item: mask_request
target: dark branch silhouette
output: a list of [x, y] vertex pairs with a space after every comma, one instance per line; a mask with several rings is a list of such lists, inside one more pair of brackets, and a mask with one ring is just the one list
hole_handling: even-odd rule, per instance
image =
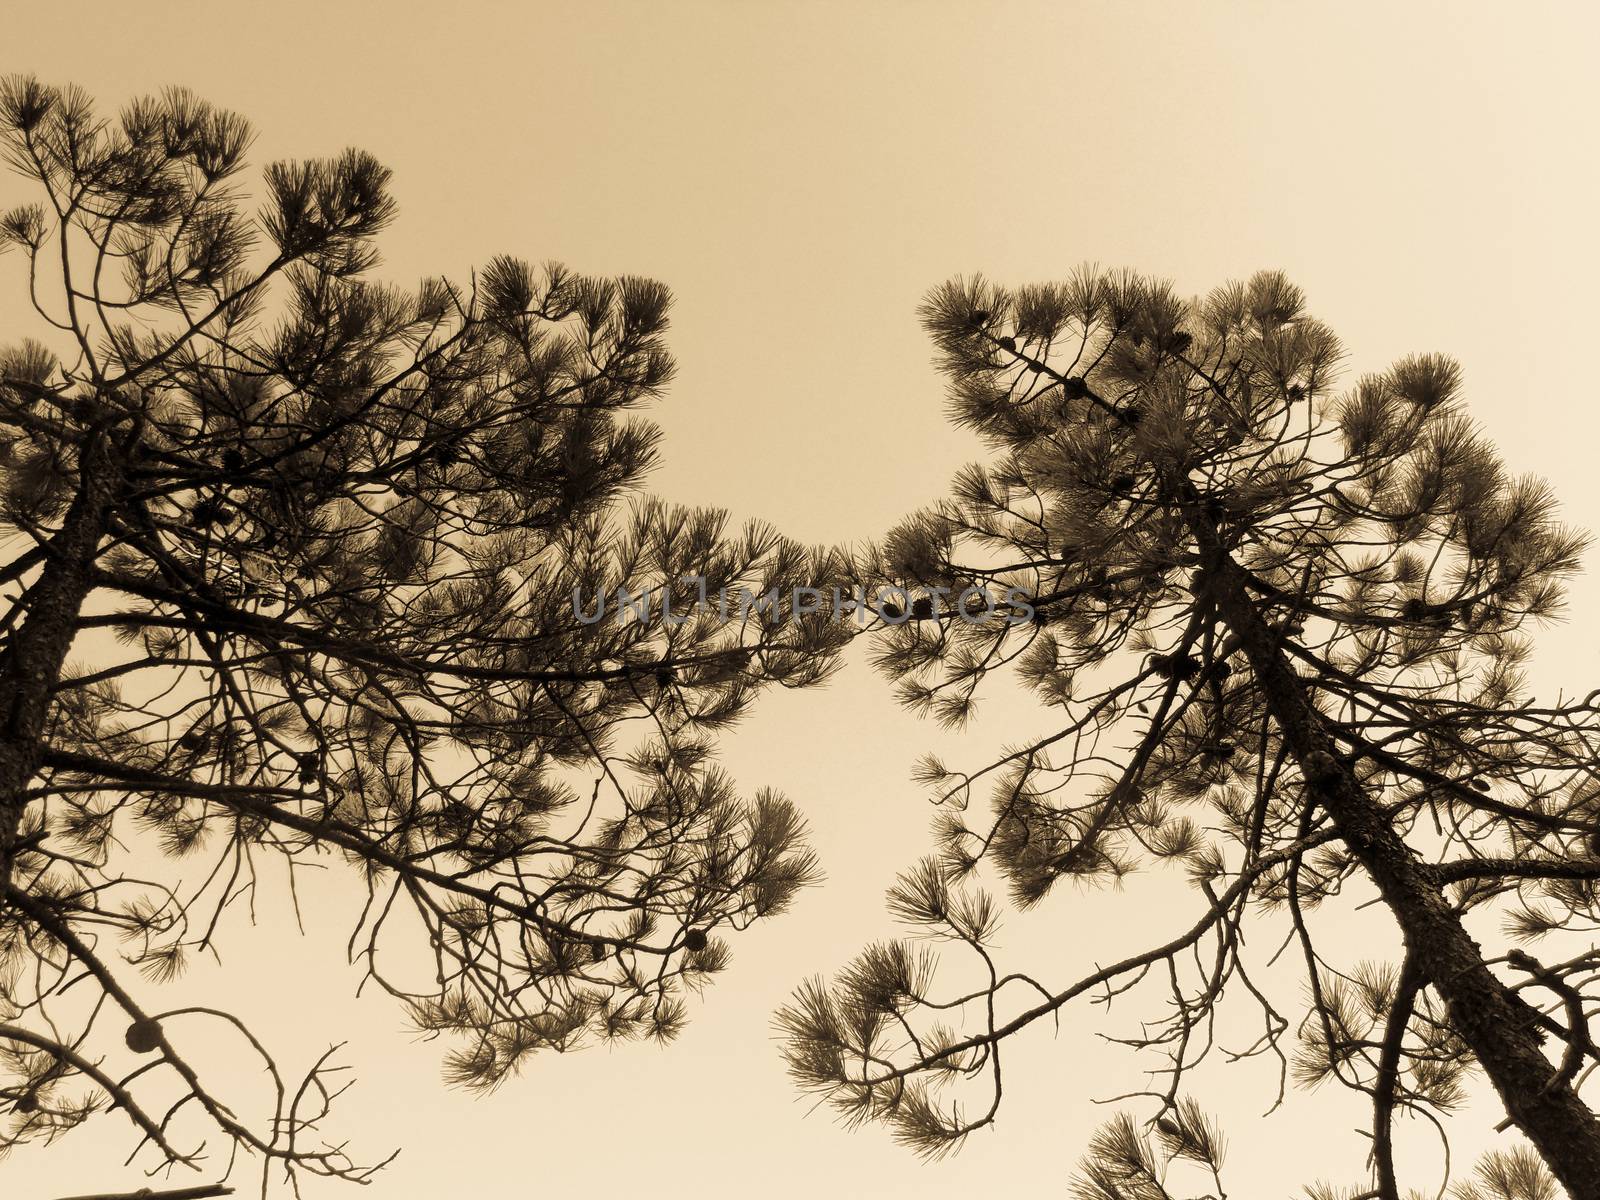
[[155, 1190], [147, 1188], [133, 1192], [96, 1194], [62, 1198], [62, 1200], [205, 1200], [234, 1194], [234, 1188], [220, 1184], [209, 1184], [187, 1187]]
[[[163, 1005], [160, 986], [227, 939], [229, 913], [272, 900], [257, 883], [270, 864], [347, 866], [365, 894], [351, 910], [350, 959], [422, 1032], [448, 1038], [447, 1081], [488, 1090], [540, 1051], [677, 1032], [691, 991], [728, 963], [728, 936], [780, 910], [817, 875], [797, 811], [771, 792], [743, 799], [713, 761], [713, 734], [738, 718], [763, 686], [814, 684], [834, 666], [841, 626], [790, 611], [793, 587], [831, 582], [840, 563], [757, 526], [731, 532], [721, 514], [640, 501], [619, 510], [654, 460], [657, 430], [632, 415], [670, 380], [666, 288], [644, 279], [603, 280], [497, 258], [465, 285], [433, 278], [410, 292], [371, 281], [375, 238], [394, 214], [386, 170], [364, 153], [267, 166], [261, 212], [247, 213], [238, 183], [251, 133], [242, 119], [175, 90], [104, 119], [78, 90], [13, 78], [0, 89], [0, 143], [37, 198], [0, 219], [39, 316], [38, 337], [0, 353], [0, 637], [0, 1146], [56, 1137], [99, 1112], [121, 1112], [158, 1170], [207, 1163], [206, 1134], [222, 1135], [224, 1179], [243, 1156], [292, 1183], [305, 1173], [365, 1182], [375, 1168], [323, 1134], [324, 1117], [347, 1083], [331, 1049], [298, 1080], [229, 1012]], [[686, 613], [698, 587], [783, 592], [779, 605], [724, 621], [651, 612], [628, 620], [580, 621], [574, 596], [620, 586], [656, 589]], [[266, 1099], [221, 1090], [191, 1053], [205, 1024], [229, 1030], [265, 1068]]]
[[[918, 773], [941, 803], [936, 854], [904, 877], [889, 897], [894, 914], [972, 958], [974, 986], [937, 988], [933, 956], [906, 943], [872, 946], [833, 982], [808, 982], [780, 1015], [792, 1074], [855, 1121], [883, 1121], [918, 1151], [936, 1155], [997, 1118], [1004, 1051], [1013, 1038], [1084, 996], [1121, 1007], [1137, 992], [1160, 991], [1126, 1043], [1156, 1056], [1150, 1135], [1123, 1119], [1097, 1136], [1080, 1180], [1082, 1197], [1168, 1197], [1157, 1177], [1174, 1156], [1209, 1168], [1196, 1189], [1216, 1195], [1199, 1109], [1188, 1108], [1184, 1080], [1208, 1057], [1277, 1059], [1283, 1088], [1332, 1080], [1372, 1098], [1372, 1196], [1398, 1200], [1391, 1129], [1399, 1112], [1442, 1121], [1473, 1071], [1485, 1074], [1517, 1128], [1573, 1197], [1600, 1198], [1600, 1123], [1578, 1093], [1599, 1058], [1588, 1026], [1600, 973], [1591, 939], [1600, 913], [1600, 723], [1594, 698], [1541, 705], [1528, 695], [1520, 668], [1533, 626], [1555, 614], [1586, 541], [1558, 525], [1550, 492], [1536, 480], [1510, 477], [1461, 409], [1457, 365], [1439, 356], [1411, 357], [1335, 396], [1339, 344], [1280, 275], [1264, 274], [1190, 302], [1145, 279], [1085, 272], [1067, 284], [1008, 291], [976, 279], [936, 289], [922, 311], [951, 383], [952, 412], [996, 448], [996, 461], [962, 471], [949, 500], [898, 527], [874, 556], [876, 577], [908, 589], [1016, 586], [1025, 623], [971, 624], [952, 610], [883, 630], [877, 659], [909, 705], [953, 726], [966, 720], [991, 672], [1009, 673], [1060, 717], [1057, 733], [961, 773], [930, 757]], [[1050, 984], [1003, 963], [992, 941], [999, 908], [982, 881], [995, 873], [1020, 908], [1039, 904], [1061, 879], [1103, 884], [1162, 862], [1187, 873], [1195, 911], [1173, 916], [1174, 936], [1067, 984]], [[1329, 946], [1326, 922], [1375, 897], [1394, 919], [1394, 955], [1352, 962]], [[1257, 1009], [1258, 1039], [1242, 1048], [1218, 1045], [1215, 1019], [1224, 1001]], [[1302, 983], [1283, 994], [1279, 955], [1298, 956]], [[1563, 961], [1541, 962], [1516, 945], [1544, 941]], [[1510, 1148], [1484, 1168], [1533, 1170]], [[1489, 914], [1501, 919], [1500, 946], [1479, 946]]]

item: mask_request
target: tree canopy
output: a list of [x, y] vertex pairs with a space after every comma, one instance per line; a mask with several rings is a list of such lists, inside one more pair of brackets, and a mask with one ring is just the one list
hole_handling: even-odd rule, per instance
[[[0, 144], [36, 198], [0, 218], [39, 320], [33, 336], [0, 353], [0, 633], [0, 1146], [55, 1136], [114, 1109], [134, 1126], [147, 1163], [224, 1169], [252, 1155], [263, 1172], [367, 1178], [375, 1163], [351, 1157], [321, 1123], [342, 1082], [333, 1050], [297, 1082], [232, 1013], [164, 1004], [161, 985], [222, 944], [245, 901], [291, 920], [290, 893], [261, 883], [316, 863], [345, 865], [364, 885], [365, 905], [351, 911], [350, 958], [423, 1031], [448, 1038], [447, 1080], [490, 1089], [536, 1052], [603, 1040], [672, 1036], [686, 1017], [685, 994], [726, 965], [731, 934], [783, 909], [817, 874], [795, 807], [768, 790], [745, 798], [715, 763], [715, 739], [766, 685], [808, 686], [829, 674], [843, 633], [827, 614], [795, 616], [786, 589], [832, 581], [840, 562], [757, 525], [731, 530], [723, 513], [674, 508], [635, 494], [656, 453], [657, 429], [634, 414], [672, 379], [666, 287], [644, 278], [600, 279], [498, 257], [465, 283], [431, 278], [409, 291], [373, 281], [377, 238], [396, 212], [387, 170], [366, 153], [267, 165], [254, 215], [241, 182], [252, 132], [244, 120], [177, 89], [103, 118], [82, 91], [15, 77], [0, 87]], [[193, 1054], [209, 1024], [236, 1038], [265, 1065], [270, 1088], [237, 1096]], [[653, 587], [689, 614], [580, 621], [577, 593]], [[778, 605], [722, 617], [693, 609], [696, 587], [782, 590]]]
[[[947, 500], [911, 517], [877, 548], [871, 571], [906, 588], [1014, 587], [1030, 598], [1028, 622], [969, 623], [956, 614], [881, 629], [876, 660], [907, 704], [952, 727], [968, 720], [986, 688], [1023, 686], [1053, 715], [1053, 733], [961, 770], [930, 754], [916, 774], [940, 803], [933, 854], [904, 875], [888, 900], [913, 937], [870, 946], [834, 979], [809, 981], [779, 1015], [792, 1074], [854, 1121], [883, 1121], [915, 1149], [937, 1155], [998, 1117], [1005, 1046], [1087, 998], [1142, 1005], [1119, 1032], [1155, 1073], [1143, 1126], [1124, 1116], [1094, 1139], [1076, 1193], [1100, 1200], [1164, 1197], [1162, 1173], [1178, 1159], [1202, 1169], [1195, 1190], [1215, 1193], [1221, 1136], [1184, 1087], [1208, 1057], [1277, 1060], [1283, 1088], [1332, 1081], [1371, 1097], [1370, 1195], [1398, 1197], [1391, 1127], [1400, 1111], [1445, 1120], [1481, 1071], [1539, 1157], [1509, 1148], [1484, 1171], [1553, 1172], [1574, 1197], [1600, 1197], [1600, 1124], [1577, 1091], [1599, 1054], [1587, 1028], [1600, 961], [1586, 939], [1600, 916], [1599, 698], [1536, 700], [1521, 670], [1538, 623], [1554, 616], [1587, 541], [1560, 525], [1547, 487], [1509, 473], [1463, 409], [1460, 368], [1442, 355], [1417, 355], [1339, 389], [1340, 343], [1282, 274], [1264, 273], [1190, 301], [1156, 280], [1087, 269], [1065, 283], [1010, 289], [972, 278], [935, 288], [922, 307], [958, 422], [983, 436], [995, 458], [961, 471]], [[1015, 908], [1038, 906], [1062, 881], [1101, 886], [1156, 865], [1185, 873], [1195, 900], [1163, 939], [1063, 984], [1007, 961], [996, 942], [1003, 886]], [[1377, 899], [1393, 917], [1393, 939], [1354, 958], [1337, 934], [1356, 905]], [[1218, 1045], [1222, 1006], [1257, 1012], [1252, 1045]], [[927, 939], [959, 956], [941, 972]], [[1273, 967], [1298, 961], [1298, 981]]]
[[[1458, 1200], [1600, 1200], [1600, 1122], [1582, 1096], [1600, 1052], [1588, 1026], [1600, 983], [1600, 696], [1535, 698], [1523, 665], [1586, 548], [1539, 480], [1511, 475], [1464, 409], [1458, 365], [1427, 354], [1342, 385], [1340, 342], [1276, 272], [1187, 300], [1155, 279], [1086, 270], [1064, 283], [1013, 289], [962, 278], [931, 291], [922, 310], [958, 421], [993, 450], [934, 504], [861, 553], [803, 547], [771, 529], [644, 496], [660, 434], [640, 413], [673, 379], [665, 286], [497, 257], [463, 281], [379, 282], [377, 244], [396, 214], [387, 171], [367, 153], [272, 164], [247, 188], [248, 123], [179, 89], [101, 116], [82, 91], [15, 77], [0, 84], [0, 146], [34, 199], [0, 215], [0, 244], [37, 321], [0, 356], [0, 1148], [62, 1136], [100, 1113], [128, 1122], [145, 1169], [202, 1168], [213, 1196], [247, 1159], [263, 1180], [370, 1179], [383, 1160], [349, 1151], [326, 1118], [346, 1083], [336, 1045], [304, 1072], [288, 1070], [237, 1013], [168, 998], [190, 963], [223, 953], [242, 919], [298, 919], [296, 881], [308, 867], [341, 866], [354, 881], [348, 945], [355, 976], [446, 1049], [445, 1081], [488, 1091], [541, 1051], [675, 1034], [737, 935], [820, 878], [800, 812], [771, 790], [744, 795], [718, 764], [718, 739], [768, 686], [808, 687], [828, 678], [860, 624], [840, 614], [840, 593], [868, 600], [877, 663], [906, 705], [953, 730], [999, 687], [1035, 696], [1051, 732], [964, 769], [929, 754], [915, 774], [939, 804], [932, 851], [890, 890], [889, 908], [911, 931], [802, 986], [777, 1017], [791, 1074], [842, 1112], [936, 1156], [999, 1119], [1010, 1047], [1083, 1001], [1134, 1012], [1114, 1034], [1156, 1078], [1093, 1135], [1070, 1190], [1085, 1200], [1164, 1200], [1224, 1193], [1224, 1133], [1194, 1081], [1217, 1058], [1275, 1066], [1277, 1095], [1334, 1082], [1370, 1107], [1370, 1156], [1353, 1188], [1305, 1181], [1313, 1200], [1436, 1194], [1435, 1180], [1402, 1178], [1396, 1117], [1448, 1134], [1479, 1077], [1504, 1107], [1504, 1138], [1455, 1175]], [[1063, 982], [1007, 958], [997, 934], [1007, 909], [1044, 911], [1064, 883], [1105, 887], [1149, 868], [1175, 874], [1193, 900], [1164, 936]], [[262, 1064], [263, 1088], [218, 1076], [204, 1050], [220, 1033]], [[1354, 946], [1342, 933], [1361, 907], [1386, 915], [1389, 938]]]

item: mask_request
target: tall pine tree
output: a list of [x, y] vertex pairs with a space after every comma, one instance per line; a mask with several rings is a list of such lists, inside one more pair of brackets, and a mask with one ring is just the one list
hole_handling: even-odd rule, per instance
[[[369, 1170], [318, 1130], [340, 1080], [326, 1059], [297, 1084], [232, 1014], [166, 1006], [159, 985], [228, 938], [229, 918], [274, 863], [344, 865], [353, 875], [351, 957], [425, 1031], [450, 1037], [449, 1080], [488, 1089], [535, 1053], [600, 1039], [669, 1038], [685, 1018], [684, 994], [727, 963], [728, 935], [781, 910], [816, 874], [795, 809], [768, 791], [745, 800], [713, 762], [713, 740], [765, 685], [806, 686], [829, 672], [842, 632], [826, 613], [791, 620], [789, 589], [832, 580], [838, 562], [757, 527], [732, 532], [721, 515], [627, 498], [653, 462], [657, 430], [632, 414], [670, 380], [666, 288], [644, 279], [601, 280], [501, 257], [464, 285], [436, 278], [408, 291], [373, 282], [374, 239], [394, 214], [386, 170], [364, 152], [266, 167], [262, 209], [252, 217], [239, 184], [251, 133], [242, 119], [175, 90], [104, 119], [80, 91], [12, 78], [0, 90], [0, 143], [37, 198], [0, 219], [16, 286], [31, 289], [38, 335], [0, 354], [0, 583], [0, 1135], [5, 1145], [54, 1136], [100, 1112], [118, 1111], [162, 1163], [194, 1165], [207, 1121], [268, 1171], [365, 1178]], [[210, 1025], [262, 1058], [275, 1088], [270, 1111], [246, 1111], [195, 1057]], [[782, 593], [776, 608], [693, 613], [701, 589]], [[647, 616], [593, 618], [597, 592], [657, 588]]]
[[[1190, 302], [1145, 278], [1085, 272], [1064, 285], [1008, 290], [974, 279], [934, 290], [922, 311], [950, 384], [954, 417], [995, 447], [995, 461], [962, 471], [948, 500], [904, 523], [877, 552], [876, 577], [910, 588], [1018, 587], [1024, 597], [999, 621], [973, 622], [957, 611], [883, 630], [879, 659], [909, 705], [959, 725], [983, 689], [1014, 678], [1048, 705], [1054, 732], [979, 769], [955, 770], [930, 757], [919, 774], [943, 804], [936, 854], [902, 878], [889, 900], [898, 917], [974, 956], [973, 987], [939, 986], [931, 955], [907, 942], [872, 946], [832, 984], [813, 980], [780, 1015], [793, 1074], [856, 1119], [886, 1120], [911, 1145], [935, 1154], [996, 1118], [1004, 1043], [1085, 996], [1158, 991], [1129, 1040], [1155, 1054], [1150, 1140], [1133, 1125], [1107, 1127], [1090, 1155], [1085, 1196], [1147, 1196], [1122, 1175], [1206, 1142], [1202, 1118], [1183, 1103], [1183, 1081], [1213, 1049], [1212, 1020], [1223, 1001], [1257, 1006], [1262, 1036], [1246, 1055], [1277, 1056], [1303, 1085], [1331, 1078], [1371, 1096], [1374, 1193], [1397, 1198], [1391, 1127], [1397, 1111], [1447, 1112], [1469, 1073], [1482, 1071], [1519, 1129], [1574, 1198], [1600, 1198], [1600, 1124], [1578, 1091], [1598, 1054], [1588, 1026], [1600, 961], [1582, 936], [1600, 917], [1600, 726], [1595, 699], [1535, 701], [1520, 671], [1534, 625], [1554, 613], [1585, 542], [1559, 525], [1544, 485], [1509, 475], [1461, 407], [1458, 365], [1438, 355], [1412, 357], [1336, 393], [1339, 343], [1280, 274], [1264, 274]], [[981, 885], [991, 867], [1020, 907], [1036, 905], [1063, 879], [1091, 885], [1161, 862], [1185, 869], [1195, 890], [1193, 912], [1175, 916], [1171, 937], [1060, 987], [1004, 961], [992, 943], [999, 907]], [[1339, 937], [1339, 913], [1375, 897], [1393, 918], [1394, 954], [1363, 963]], [[1302, 967], [1288, 988], [1267, 966], [1285, 936]]]

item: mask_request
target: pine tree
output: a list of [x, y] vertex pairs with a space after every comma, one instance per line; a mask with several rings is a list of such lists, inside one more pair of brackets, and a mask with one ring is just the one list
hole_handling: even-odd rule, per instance
[[[792, 1074], [856, 1119], [883, 1119], [920, 1151], [938, 1153], [996, 1118], [1002, 1043], [1084, 996], [1161, 989], [1128, 1041], [1156, 1056], [1155, 1123], [1180, 1113], [1180, 1085], [1211, 1052], [1210, 1022], [1223, 1001], [1258, 1007], [1262, 1038], [1246, 1055], [1276, 1057], [1306, 1087], [1329, 1078], [1371, 1097], [1373, 1196], [1397, 1198], [1391, 1127], [1399, 1111], [1443, 1116], [1462, 1096], [1465, 1076], [1481, 1070], [1518, 1128], [1573, 1197], [1600, 1198], [1600, 1124], [1577, 1090], [1599, 1054], [1588, 1027], [1600, 961], [1584, 936], [1600, 917], [1600, 788], [1596, 699], [1535, 702], [1521, 671], [1533, 627], [1555, 614], [1586, 540], [1560, 526], [1545, 485], [1509, 475], [1461, 406], [1459, 366], [1440, 355], [1414, 356], [1336, 392], [1340, 345], [1281, 274], [1265, 274], [1191, 301], [1148, 279], [1086, 271], [1065, 284], [1006, 290], [978, 278], [932, 291], [922, 312], [949, 380], [953, 416], [995, 448], [995, 461], [963, 470], [948, 500], [904, 523], [881, 546], [872, 569], [902, 586], [1016, 586], [1020, 599], [996, 622], [945, 618], [882, 630], [879, 660], [909, 704], [953, 725], [966, 721], [991, 671], [1019, 681], [1047, 704], [1054, 733], [965, 773], [929, 758], [917, 776], [943, 801], [934, 855], [900, 880], [889, 900], [899, 918], [973, 956], [973, 988], [935, 988], [934, 961], [906, 945], [874, 946], [833, 983], [810, 981], [780, 1014]], [[1183, 869], [1196, 899], [1166, 940], [1061, 988], [1000, 960], [991, 935], [1000, 912], [983, 879], [992, 870], [1020, 908], [1038, 904], [1063, 878], [1092, 886], [1159, 863]], [[1350, 962], [1338, 930], [1356, 904], [1376, 898], [1393, 918], [1394, 956]], [[977, 1089], [977, 1103], [941, 1100], [947, 1089]], [[967, 802], [980, 790], [992, 798], [982, 818]]]
[[[627, 500], [654, 459], [657, 430], [632, 414], [670, 380], [666, 288], [641, 278], [602, 280], [500, 257], [465, 285], [435, 278], [409, 291], [374, 282], [375, 240], [394, 214], [386, 170], [365, 153], [267, 166], [259, 214], [244, 207], [245, 121], [178, 90], [102, 118], [81, 91], [12, 78], [0, 90], [0, 140], [39, 200], [0, 217], [11, 266], [25, 264], [39, 335], [0, 354], [0, 584], [0, 1120], [4, 1146], [56, 1135], [98, 1113], [119, 1110], [162, 1164], [196, 1164], [201, 1116], [267, 1170], [365, 1179], [370, 1171], [316, 1131], [343, 1083], [326, 1057], [297, 1085], [229, 1013], [163, 1010], [159, 985], [227, 938], [229, 918], [275, 863], [348, 867], [353, 879], [351, 958], [426, 1033], [450, 1037], [448, 1080], [490, 1089], [537, 1051], [676, 1032], [686, 995], [727, 963], [728, 935], [780, 910], [816, 875], [800, 817], [775, 793], [744, 800], [714, 762], [714, 739], [766, 685], [805, 686], [828, 674], [843, 633], [826, 614], [794, 619], [787, 589], [831, 580], [839, 563], [757, 526], [730, 531], [722, 514]], [[211, 1025], [245, 1040], [277, 1084], [273, 1112], [240, 1111], [192, 1056]], [[618, 586], [670, 595], [676, 612], [583, 620], [576, 600]], [[694, 608], [699, 590], [749, 588], [780, 602], [724, 618]]]

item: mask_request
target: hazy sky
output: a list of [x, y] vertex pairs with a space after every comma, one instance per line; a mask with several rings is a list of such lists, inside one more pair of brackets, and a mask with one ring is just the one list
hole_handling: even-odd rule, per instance
[[[978, 447], [943, 424], [941, 388], [913, 310], [927, 287], [978, 270], [1009, 284], [1061, 278], [1085, 260], [1161, 274], [1191, 292], [1264, 268], [1283, 267], [1347, 343], [1352, 375], [1413, 351], [1443, 350], [1464, 362], [1470, 404], [1514, 469], [1544, 473], [1577, 523], [1600, 526], [1595, 399], [1600, 172], [1593, 146], [1600, 11], [1590, 5], [919, 3], [213, 3], [13, 5], [0, 22], [0, 68], [84, 85], [107, 106], [179, 82], [256, 123], [256, 163], [364, 147], [393, 168], [401, 216], [383, 240], [385, 277], [461, 276], [496, 253], [561, 260], [584, 272], [650, 274], [673, 287], [679, 378], [655, 414], [668, 434], [652, 490], [675, 502], [721, 505], [809, 542], [866, 540], [936, 494]], [[938, 743], [952, 762], [974, 763], [1042, 714], [1001, 704], [957, 740], [894, 709], [886, 684], [859, 664], [824, 690], [773, 696], [726, 743], [725, 760], [744, 787], [777, 786], [808, 812], [830, 881], [787, 916], [734, 940], [734, 964], [700, 1002], [679, 1042], [543, 1058], [489, 1099], [473, 1100], [437, 1085], [438, 1047], [412, 1043], [383, 998], [352, 1001], [339, 924], [291, 938], [285, 910], [262, 904], [263, 929], [233, 939], [224, 973], [198, 973], [184, 991], [236, 1010], [292, 1062], [343, 1038], [359, 1078], [332, 1126], [371, 1155], [404, 1145], [402, 1159], [365, 1194], [388, 1198], [575, 1196], [733, 1197], [1058, 1195], [1099, 1110], [1090, 1101], [1143, 1085], [1137, 1063], [1096, 1044], [1093, 1031], [1116, 1029], [1074, 1006], [1058, 1038], [1040, 1028], [1015, 1045], [1002, 1122], [950, 1161], [924, 1167], [877, 1129], [845, 1132], [791, 1091], [770, 1034], [770, 1013], [803, 975], [834, 968], [887, 926], [882, 889], [927, 848], [927, 805], [907, 777], [916, 754]], [[1227, 1077], [1235, 1196], [1280, 1196], [1320, 1173], [1360, 1179], [1359, 1111], [1326, 1092], [1263, 1123], [1275, 1080], [1254, 1068]], [[1133, 931], [1170, 926], [1158, 883], [1117, 898], [1064, 894], [1006, 929], [1060, 955], [1059, 983]], [[128, 1127], [114, 1116], [0, 1165], [0, 1196], [30, 1198], [133, 1186]], [[1542, 642], [1535, 677], [1550, 688], [1600, 685], [1600, 577], [1572, 594], [1577, 619]], [[349, 915], [354, 881], [331, 878], [316, 897], [320, 913]], [[15, 259], [0, 261], [0, 315], [19, 312]], [[1490, 1137], [1491, 1118], [1462, 1126], [1459, 1153]], [[0, 180], [0, 208], [33, 197]]]

